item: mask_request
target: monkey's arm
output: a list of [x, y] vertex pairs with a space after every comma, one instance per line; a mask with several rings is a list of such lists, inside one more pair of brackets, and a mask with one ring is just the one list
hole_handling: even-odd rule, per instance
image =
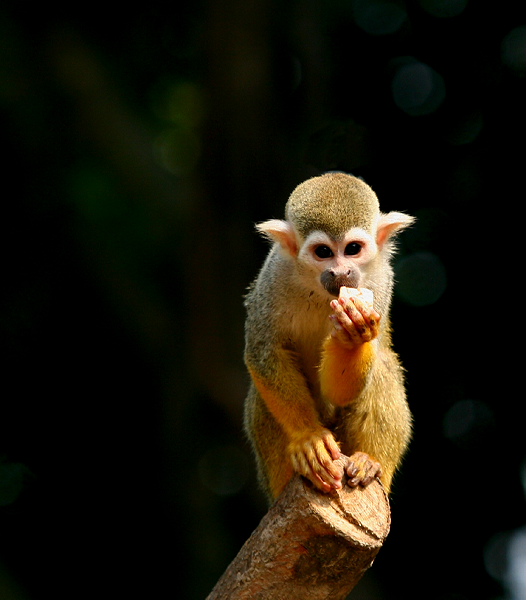
[[324, 342], [320, 372], [321, 395], [332, 404], [338, 406], [345, 406], [354, 400], [363, 390], [376, 356], [376, 350], [374, 342], [367, 342], [356, 348], [347, 348], [330, 335]]
[[331, 317], [334, 327], [333, 331], [324, 342], [320, 370], [321, 395], [334, 405], [344, 406], [350, 403], [363, 391], [377, 355], [378, 341], [374, 338], [378, 337], [380, 316], [371, 305], [358, 299], [347, 300], [340, 298], [330, 303], [334, 311]]
[[388, 348], [382, 347], [378, 339], [380, 315], [370, 306], [353, 298], [350, 303], [340, 300], [331, 303], [334, 312], [332, 316], [334, 330], [325, 342], [320, 373], [321, 391], [325, 398], [334, 404], [342, 406], [353, 403], [352, 418], [346, 423], [346, 436], [352, 440], [352, 447], [345, 449], [353, 451], [346, 469], [351, 486], [366, 485], [375, 477], [380, 477], [388, 492], [393, 475], [407, 447], [411, 434], [411, 417], [405, 398], [402, 370], [395, 354]]
[[340, 456], [339, 448], [331, 432], [321, 425], [307, 382], [299, 369], [293, 352], [284, 348], [278, 348], [273, 352], [272, 368], [267, 364], [265, 369], [259, 368], [247, 358], [247, 365], [255, 386], [267, 407], [286, 434], [288, 441], [288, 453], [294, 470], [308, 478], [320, 489], [327, 492], [334, 488], [341, 488], [342, 471], [332, 463]]
[[[334, 311], [331, 317], [334, 327], [333, 333], [324, 341], [320, 371], [320, 383], [322, 396], [328, 401], [337, 406], [345, 406], [358, 399], [370, 381], [374, 368], [380, 361], [378, 355], [378, 337], [380, 316], [369, 303], [356, 298], [343, 299], [340, 293], [340, 298], [330, 304]], [[349, 460], [346, 470], [348, 477], [348, 484], [354, 487], [358, 485], [366, 486], [376, 477], [382, 477], [382, 466], [377, 460], [363, 450], [371, 451], [367, 442], [362, 448], [360, 443]], [[364, 437], [368, 439], [370, 435], [355, 436], [356, 441]], [[366, 412], [362, 425], [368, 417]]]

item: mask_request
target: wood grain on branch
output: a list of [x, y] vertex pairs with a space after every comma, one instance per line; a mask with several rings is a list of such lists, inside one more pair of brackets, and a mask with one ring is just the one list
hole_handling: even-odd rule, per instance
[[298, 476], [293, 479], [266, 515], [217, 583], [207, 600], [337, 600], [345, 598], [372, 564], [390, 529], [390, 510], [386, 493], [379, 482], [375, 481], [365, 488], [351, 488], [345, 484], [342, 490], [330, 495], [321, 494]]

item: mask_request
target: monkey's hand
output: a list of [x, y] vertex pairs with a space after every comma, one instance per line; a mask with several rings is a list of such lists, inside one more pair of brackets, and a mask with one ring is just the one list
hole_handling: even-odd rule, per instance
[[290, 457], [294, 470], [310, 480], [317, 488], [324, 492], [329, 492], [334, 489], [342, 489], [343, 470], [333, 462], [340, 457], [340, 451], [331, 431], [321, 427], [319, 429], [301, 432], [293, 435], [288, 447]]
[[360, 485], [364, 487], [368, 485], [377, 477], [382, 477], [382, 470], [381, 465], [367, 454], [363, 452], [355, 452], [349, 459], [346, 469], [346, 472], [349, 478], [347, 482], [349, 486], [354, 487]]
[[334, 312], [330, 317], [334, 328], [331, 335], [349, 349], [353, 349], [376, 338], [379, 332], [379, 327], [381, 316], [373, 307], [372, 303], [372, 299], [367, 298], [366, 294], [360, 291], [349, 288], [341, 287], [339, 299], [331, 301], [331, 307]]

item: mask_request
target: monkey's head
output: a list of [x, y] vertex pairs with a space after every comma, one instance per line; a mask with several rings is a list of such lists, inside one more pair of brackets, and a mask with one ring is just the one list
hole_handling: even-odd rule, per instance
[[332, 296], [338, 296], [340, 287], [367, 287], [367, 280], [379, 259], [388, 259], [392, 246], [390, 242], [395, 234], [412, 223], [415, 218], [399, 212], [381, 213], [376, 195], [366, 183], [355, 177], [342, 173], [328, 173], [308, 180], [300, 184], [292, 193], [285, 207], [285, 220], [270, 220], [258, 225], [257, 229], [280, 246], [284, 256], [295, 261], [298, 276], [307, 287]]

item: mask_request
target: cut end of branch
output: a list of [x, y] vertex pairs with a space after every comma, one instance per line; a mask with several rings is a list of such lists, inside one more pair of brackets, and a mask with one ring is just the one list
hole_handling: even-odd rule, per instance
[[380, 482], [375, 481], [363, 489], [346, 486], [330, 495], [319, 492], [298, 475], [288, 485], [223, 575], [207, 600], [270, 600], [291, 597], [306, 600], [319, 600], [329, 597], [335, 600], [344, 599], [371, 565], [389, 533], [390, 523], [390, 512], [388, 498]]
[[[332, 525], [339, 535], [343, 536], [353, 544], [381, 548], [390, 530], [390, 508], [387, 494], [380, 482], [376, 480], [366, 487], [359, 487], [353, 488], [344, 484], [342, 488], [330, 494], [323, 494], [314, 489], [309, 482], [298, 477], [289, 487], [297, 488], [300, 482], [304, 489], [304, 494], [312, 509], [318, 512], [321, 519]], [[347, 460], [345, 456], [338, 460], [345, 466]]]

